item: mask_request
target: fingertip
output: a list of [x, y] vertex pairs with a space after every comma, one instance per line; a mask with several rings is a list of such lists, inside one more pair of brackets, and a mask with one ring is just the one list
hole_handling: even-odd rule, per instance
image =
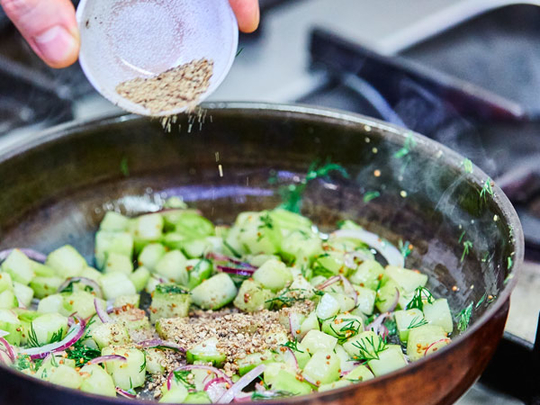
[[260, 12], [258, 0], [230, 0], [230, 3], [233, 10], [237, 17], [239, 28], [241, 32], [248, 33], [254, 32], [258, 28], [260, 20]]
[[63, 25], [56, 25], [50, 28], [30, 39], [32, 47], [48, 66], [55, 68], [63, 68], [72, 65], [78, 58], [80, 44], [78, 32], [71, 30], [68, 31]]

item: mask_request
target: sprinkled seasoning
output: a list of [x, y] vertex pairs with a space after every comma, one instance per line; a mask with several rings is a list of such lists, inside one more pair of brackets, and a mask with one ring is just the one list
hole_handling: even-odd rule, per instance
[[213, 71], [213, 62], [204, 59], [200, 59], [170, 69], [154, 77], [148, 78], [136, 78], [119, 84], [116, 88], [117, 93], [123, 97], [150, 110], [152, 114], [159, 114], [181, 108], [187, 106], [190, 110], [195, 107], [200, 96], [208, 90]]

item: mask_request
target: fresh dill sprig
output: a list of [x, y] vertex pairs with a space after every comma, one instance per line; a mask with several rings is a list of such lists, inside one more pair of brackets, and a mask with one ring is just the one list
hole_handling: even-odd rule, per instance
[[416, 141], [412, 133], [409, 133], [405, 139], [403, 147], [397, 151], [394, 155], [394, 157], [399, 158], [397, 159], [402, 158], [410, 154], [412, 148], [416, 145]]
[[404, 241], [400, 239], [399, 242], [399, 248], [403, 258], [405, 259], [406, 258], [411, 254], [412, 250], [412, 243], [411, 245], [409, 241], [402, 242]]
[[466, 233], [466, 232], [464, 229], [460, 236], [458, 240], [458, 243], [460, 243], [460, 245]]
[[300, 350], [298, 347], [298, 339], [296, 338], [295, 337], [294, 341], [289, 341], [284, 344], [280, 345], [283, 347], [286, 347], [292, 350], [293, 351], [301, 353], [304, 353], [304, 351]]
[[62, 328], [53, 333], [49, 342], [50, 343], [60, 342], [62, 340], [64, 331]]
[[27, 346], [30, 347], [40, 347], [40, 345], [34, 328], [32, 322], [30, 325], [30, 328], [28, 332]]
[[138, 371], [142, 373], [146, 370], [147, 362], [147, 356], [145, 351], [143, 351], [143, 363], [141, 364], [140, 371]]
[[235, 58], [237, 57], [243, 52], [244, 48], [245, 47], [240, 47], [235, 56]]
[[434, 298], [432, 294], [429, 290], [424, 287], [417, 287], [413, 296], [413, 297], [406, 307], [407, 310], [411, 309], [416, 308], [423, 311], [424, 305], [424, 301], [430, 304], [434, 302]]
[[473, 165], [471, 160], [467, 158], [465, 158], [461, 163], [466, 173], [473, 173]]
[[370, 192], [366, 192], [363, 197], [363, 202], [366, 203], [367, 203], [381, 196], [379, 191], [368, 191]]
[[383, 325], [387, 328], [388, 332], [388, 336], [398, 335], [397, 334], [397, 325], [395, 320], [393, 319], [388, 319], [383, 322]]
[[513, 260], [511, 256], [508, 256], [507, 261], [507, 268], [509, 269], [511, 268], [513, 264]]
[[342, 343], [351, 337], [357, 335], [360, 331], [361, 326], [362, 328], [362, 322], [355, 318], [341, 318], [343, 325], [340, 324], [340, 327], [334, 329], [334, 321], [331, 320], [330, 327], [334, 333], [337, 337], [339, 342]]
[[262, 392], [254, 391], [251, 396], [251, 400], [255, 401], [256, 400], [266, 400], [278, 398], [289, 397], [293, 396], [296, 394], [286, 391], [278, 390], [280, 391], [264, 391]]
[[458, 317], [457, 327], [459, 331], [463, 332], [468, 328], [470, 321], [472, 315], [474, 302], [471, 302], [466, 308], [459, 312]]
[[359, 350], [359, 354], [352, 357], [356, 360], [364, 361], [377, 360], [380, 360], [379, 354], [386, 349], [387, 345], [386, 342], [377, 336], [371, 336], [358, 340], [351, 345]]
[[287, 287], [279, 295], [275, 297], [265, 301], [265, 303], [269, 303], [273, 306], [279, 303], [286, 306], [292, 306], [295, 302], [304, 301], [307, 299], [307, 295], [301, 295], [297, 294], [294, 296], [296, 292], [308, 292], [304, 289], [292, 289]]
[[308, 184], [315, 179], [326, 177], [332, 172], [337, 171], [345, 178], [349, 178], [348, 173], [344, 167], [338, 164], [332, 163], [328, 161], [320, 167], [317, 161], [311, 164], [305, 177], [297, 184], [288, 184], [290, 185], [280, 187], [279, 192], [283, 200], [282, 204], [279, 206], [282, 208], [295, 213], [300, 213], [302, 202], [303, 194]]
[[468, 255], [473, 246], [472, 242], [468, 240], [467, 240], [463, 242], [463, 251], [460, 262], [463, 262], [466, 255]]
[[187, 389], [194, 389], [196, 388], [194, 384], [189, 382], [188, 377], [191, 373], [191, 371], [187, 370], [179, 370], [174, 372], [173, 371], [176, 382], [183, 384]]
[[481, 200], [485, 203], [487, 200], [488, 195], [493, 196], [494, 193], [492, 187], [492, 180], [488, 177], [484, 182], [483, 186], [479, 193]]
[[419, 327], [427, 324], [428, 322], [424, 318], [420, 316], [415, 316], [411, 321], [407, 329], [411, 329]]
[[487, 293], [486, 291], [480, 299], [475, 306], [475, 309], [479, 308], [479, 307], [483, 304], [487, 297]]
[[237, 258], [241, 258], [241, 254], [237, 251], [224, 239], [223, 240], [223, 245]]

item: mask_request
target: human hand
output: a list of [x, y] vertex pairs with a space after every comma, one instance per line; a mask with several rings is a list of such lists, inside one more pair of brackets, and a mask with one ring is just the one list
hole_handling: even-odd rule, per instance
[[[80, 42], [74, 7], [70, 0], [0, 0], [0, 4], [9, 18], [10, 18], [37, 55], [53, 68], [61, 68], [66, 67], [74, 63], [78, 57]], [[232, 8], [236, 14], [240, 30], [247, 33], [252, 32], [256, 29], [259, 23], [259, 7], [258, 0], [229, 0]]]

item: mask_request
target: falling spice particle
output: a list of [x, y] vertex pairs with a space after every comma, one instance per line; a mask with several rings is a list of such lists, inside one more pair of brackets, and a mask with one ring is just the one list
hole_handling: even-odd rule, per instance
[[220, 177], [223, 177], [223, 168], [221, 164], [219, 166], [218, 164], [218, 169]]
[[120, 83], [116, 88], [116, 92], [124, 98], [149, 110], [151, 114], [156, 115], [181, 108], [186, 107], [191, 110], [195, 107], [200, 96], [208, 90], [213, 72], [213, 62], [206, 59], [200, 59], [172, 68], [153, 77], [147, 78], [137, 78]]
[[402, 198], [406, 198], [407, 196], [407, 192], [404, 190], [403, 189], [400, 193], [400, 195]]
[[377, 169], [376, 171], [375, 169], [373, 173], [375, 177], [380, 177], [381, 175], [381, 171]]

